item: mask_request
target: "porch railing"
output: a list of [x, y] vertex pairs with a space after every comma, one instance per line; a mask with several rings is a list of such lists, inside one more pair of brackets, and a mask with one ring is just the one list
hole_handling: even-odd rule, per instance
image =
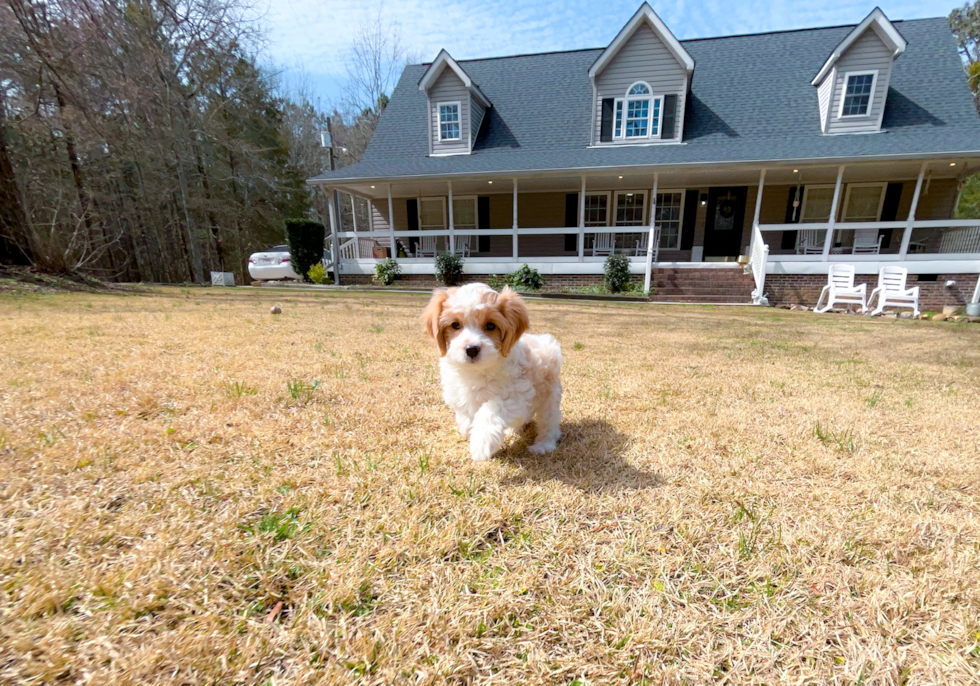
[[[951, 259], [955, 256], [971, 260], [980, 258], [980, 219], [955, 219], [929, 220], [874, 222], [850, 222], [833, 224], [834, 239], [815, 250], [809, 245], [803, 250], [797, 248], [796, 253], [771, 255], [770, 259], [774, 261], [808, 261], [819, 260], [842, 261], [873, 261], [882, 259], [915, 260], [929, 260], [940, 254], [945, 259]], [[869, 229], [893, 232], [891, 246], [883, 246], [878, 253], [861, 250], [858, 254], [853, 254], [849, 246], [835, 246], [836, 239], [844, 232]], [[808, 235], [817, 234], [825, 238], [830, 225], [826, 222], [813, 223], [781, 224], [763, 224], [758, 227], [763, 234], [779, 231], [804, 232]]]
[[[343, 241], [340, 247], [340, 259], [346, 261], [372, 259], [374, 245], [390, 249], [392, 237], [396, 242], [397, 248], [393, 253], [397, 256], [398, 249], [403, 249], [407, 256], [399, 259], [417, 259], [410, 251], [413, 239], [436, 238], [436, 252], [448, 252], [451, 235], [457, 244], [462, 237], [507, 236], [513, 238], [507, 255], [486, 256], [472, 255], [482, 261], [511, 262], [521, 258], [517, 239], [532, 236], [561, 236], [576, 233], [577, 255], [548, 256], [542, 259], [560, 261], [584, 261], [605, 260], [610, 253], [625, 254], [640, 262], [646, 257], [649, 226], [590, 227], [550, 227], [487, 229], [468, 229], [457, 228], [452, 232], [445, 230], [346, 231], [338, 233], [338, 238]], [[611, 247], [607, 248], [600, 247], [594, 236], [608, 234], [612, 236]], [[593, 236], [592, 246], [586, 248], [588, 236]], [[525, 259], [541, 259], [543, 257], [524, 255]], [[659, 255], [659, 246], [654, 246], [655, 253]]]
[[769, 254], [769, 247], [764, 240], [759, 224], [754, 224], [752, 230], [752, 237], [750, 247], [749, 265], [755, 282], [755, 288], [752, 293], [752, 300], [754, 305], [769, 305], [764, 291], [766, 274], [766, 265]]

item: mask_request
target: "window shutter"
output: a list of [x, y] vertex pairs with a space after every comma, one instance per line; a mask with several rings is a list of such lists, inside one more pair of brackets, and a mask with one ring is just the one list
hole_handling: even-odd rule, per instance
[[[416, 198], [410, 198], [406, 200], [406, 205], [408, 228], [409, 231], [417, 231], [419, 228], [418, 201]], [[419, 241], [419, 237], [410, 237], [408, 240], [409, 246], [409, 250], [414, 254]], [[393, 218], [388, 219], [393, 222]]]
[[696, 189], [686, 190], [684, 202], [684, 211], [681, 230], [680, 245], [680, 250], [691, 250], [693, 246], [697, 213], [699, 191]]
[[678, 96], [675, 94], [669, 94], [664, 96], [663, 111], [663, 115], [661, 129], [661, 139], [673, 139], [676, 135], [676, 113]]
[[[490, 228], [490, 198], [487, 196], [479, 196], [477, 200], [477, 229], [486, 229]], [[490, 251], [490, 236], [481, 236], [478, 236], [478, 246], [477, 250], [482, 253]]]
[[601, 102], [601, 115], [600, 142], [611, 142], [613, 133], [614, 98], [604, 98]]
[[[900, 202], [904, 184], [900, 182], [889, 183], [886, 190], [881, 215], [881, 221], [895, 221], [897, 218], [898, 207]], [[883, 237], [881, 245], [882, 249], [890, 247], [894, 229], [883, 229], [879, 231], [879, 235]]]
[[[566, 193], [565, 210], [565, 227], [578, 227], [578, 215], [579, 193]], [[577, 243], [578, 233], [564, 234], [564, 250], [567, 252], [577, 252]]]
[[[793, 203], [797, 196], [797, 186], [789, 187], [789, 191], [785, 213], [784, 223], [799, 223], [802, 206], [803, 186], [799, 186], [799, 196], [802, 204], [798, 207], [794, 208]], [[792, 250], [796, 248], [796, 244], [798, 231], [783, 231], [780, 247], [783, 249]]]

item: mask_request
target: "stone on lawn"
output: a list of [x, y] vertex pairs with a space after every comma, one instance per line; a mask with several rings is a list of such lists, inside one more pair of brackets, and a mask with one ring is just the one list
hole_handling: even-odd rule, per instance
[[272, 306], [270, 310], [270, 314], [275, 315], [279, 315], [282, 311], [280, 305], [276, 304], [277, 305]]

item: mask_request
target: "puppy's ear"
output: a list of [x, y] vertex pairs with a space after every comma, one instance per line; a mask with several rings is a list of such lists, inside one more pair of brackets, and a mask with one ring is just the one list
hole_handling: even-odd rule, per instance
[[432, 297], [422, 313], [421, 320], [424, 329], [437, 343], [439, 347], [441, 356], [445, 355], [447, 351], [447, 344], [440, 322], [442, 311], [449, 294], [446, 289], [438, 289], [433, 292]]
[[529, 316], [523, 298], [509, 287], [504, 287], [496, 301], [496, 306], [506, 324], [503, 328], [500, 354], [506, 357], [519, 339], [529, 328]]

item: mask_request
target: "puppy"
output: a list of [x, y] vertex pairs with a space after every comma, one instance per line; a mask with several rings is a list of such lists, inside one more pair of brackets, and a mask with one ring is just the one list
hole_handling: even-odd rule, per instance
[[561, 368], [562, 356], [559, 344], [553, 336], [526, 334], [530, 321], [523, 299], [507, 286], [499, 294], [484, 284], [473, 283], [457, 288], [436, 290], [422, 315], [424, 328], [438, 345], [440, 353], [440, 373], [444, 400], [455, 411], [457, 424], [462, 435], [469, 438], [471, 456], [475, 460], [487, 460], [502, 447], [506, 436], [534, 419], [537, 429], [537, 441], [528, 449], [541, 455], [554, 450], [560, 435]]

